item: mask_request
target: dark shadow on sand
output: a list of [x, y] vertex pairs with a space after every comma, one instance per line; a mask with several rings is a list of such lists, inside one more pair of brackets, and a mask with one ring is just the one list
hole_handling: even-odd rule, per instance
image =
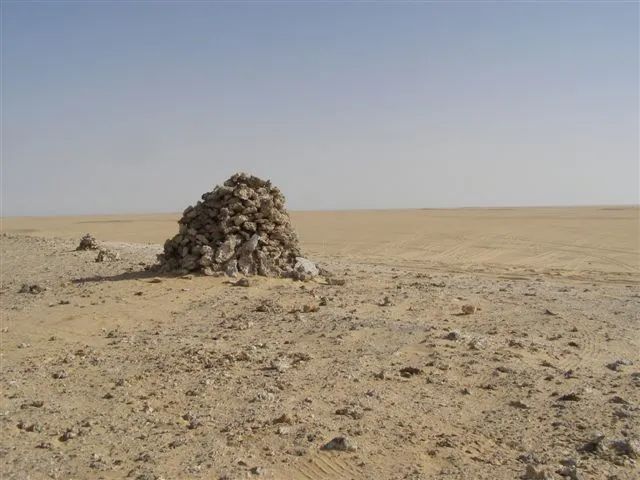
[[71, 281], [75, 284], [95, 282], [111, 282], [131, 280], [142, 280], [156, 278], [176, 278], [180, 276], [179, 274], [163, 272], [151, 269], [153, 270], [145, 270], [125, 272], [118, 274], [109, 276], [97, 275], [89, 277], [83, 277], [74, 279]]

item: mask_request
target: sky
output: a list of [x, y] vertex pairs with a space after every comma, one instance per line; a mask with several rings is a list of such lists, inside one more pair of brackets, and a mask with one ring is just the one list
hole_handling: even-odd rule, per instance
[[639, 4], [635, 2], [302, 2], [197, 2], [182, 1], [2, 2], [2, 209], [2, 216], [120, 213], [179, 212], [238, 170], [271, 179], [286, 195], [288, 208], [295, 210], [621, 204], [640, 204], [639, 139]]

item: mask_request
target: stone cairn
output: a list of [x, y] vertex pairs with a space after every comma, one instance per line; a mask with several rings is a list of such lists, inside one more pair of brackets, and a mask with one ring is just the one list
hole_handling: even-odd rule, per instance
[[97, 241], [89, 232], [82, 237], [78, 246], [76, 250], [80, 251], [83, 250], [96, 250], [100, 248]]
[[179, 233], [165, 242], [163, 254], [159, 255], [160, 268], [165, 271], [200, 272], [206, 275], [226, 275], [234, 277], [239, 273], [249, 276], [254, 275], [281, 277], [290, 277], [300, 280], [308, 280], [319, 274], [317, 267], [310, 261], [301, 256], [298, 239], [285, 208], [285, 199], [280, 190], [268, 181], [243, 173], [237, 173], [211, 192], [205, 193], [195, 206], [188, 206], [179, 222]]
[[100, 263], [103, 262], [110, 262], [120, 260], [120, 253], [104, 248], [100, 248], [94, 262]]
[[79, 251], [94, 250], [98, 250], [98, 253], [94, 261], [100, 263], [103, 262], [108, 262], [115, 261], [120, 259], [120, 255], [119, 253], [100, 246], [96, 238], [89, 233], [87, 233], [82, 237], [78, 246], [75, 250]]

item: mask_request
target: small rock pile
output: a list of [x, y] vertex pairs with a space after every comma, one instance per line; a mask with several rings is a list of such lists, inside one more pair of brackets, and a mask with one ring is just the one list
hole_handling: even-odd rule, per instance
[[104, 248], [100, 248], [95, 260], [95, 262], [99, 263], [104, 262], [109, 262], [116, 261], [120, 259], [120, 253]]
[[89, 232], [82, 237], [78, 246], [76, 250], [80, 251], [83, 250], [96, 250], [100, 248], [97, 241]]
[[23, 293], [38, 294], [43, 292], [47, 289], [37, 284], [23, 284], [20, 289], [18, 293]]
[[319, 274], [317, 267], [311, 262], [301, 256], [298, 240], [285, 207], [285, 199], [280, 190], [268, 181], [243, 173], [237, 173], [212, 191], [202, 195], [201, 201], [185, 210], [179, 224], [179, 233], [165, 242], [164, 253], [159, 256], [161, 270], [185, 272], [199, 271], [206, 275], [223, 275], [234, 276], [238, 274], [283, 277], [290, 277], [301, 280], [308, 280]]

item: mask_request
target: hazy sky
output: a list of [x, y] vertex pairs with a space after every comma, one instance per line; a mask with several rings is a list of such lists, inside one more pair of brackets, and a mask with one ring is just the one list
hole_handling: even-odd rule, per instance
[[257, 2], [244, 4], [195, 2], [2, 2], [2, 213], [6, 215], [180, 211], [237, 170], [270, 178], [283, 189], [291, 209], [316, 209], [639, 203], [639, 8], [637, 2], [441, 3], [403, 3]]

